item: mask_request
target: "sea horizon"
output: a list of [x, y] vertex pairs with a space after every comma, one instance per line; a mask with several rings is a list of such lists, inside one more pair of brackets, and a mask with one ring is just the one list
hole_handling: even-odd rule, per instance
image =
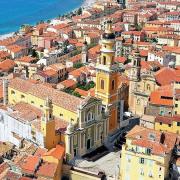
[[15, 32], [18, 31], [21, 25], [26, 24], [34, 25], [38, 22], [42, 20], [45, 21], [58, 17], [60, 15], [62, 15], [72, 11], [82, 6], [84, 1], [85, 0], [33, 0], [29, 1], [23, 0], [11, 0], [11, 3], [8, 3], [8, 0], [2, 0], [4, 1], [0, 1], [0, 37], [10, 35]]

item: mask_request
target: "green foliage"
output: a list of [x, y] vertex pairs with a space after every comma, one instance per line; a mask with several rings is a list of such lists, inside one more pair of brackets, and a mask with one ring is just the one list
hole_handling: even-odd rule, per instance
[[85, 66], [81, 63], [79, 62], [75, 64], [74, 63], [73, 68], [77, 69], [83, 66]]
[[77, 11], [77, 15], [81, 15], [82, 13], [82, 8], [80, 7]]
[[140, 24], [136, 24], [135, 27], [137, 31], [141, 31], [142, 29], [142, 25]]
[[39, 56], [35, 49], [33, 49], [32, 52], [32, 57], [40, 58], [39, 57]]
[[73, 95], [77, 97], [81, 97], [81, 95], [77, 92], [72, 89], [68, 88], [63, 91], [69, 94]]
[[78, 92], [74, 91], [73, 90], [72, 95], [73, 95], [77, 97], [81, 97], [81, 96]]
[[81, 53], [81, 50], [77, 50], [77, 49], [71, 52], [71, 57], [72, 57]]
[[92, 43], [88, 45], [88, 49], [89, 49], [97, 45], [96, 43]]
[[90, 81], [90, 82], [86, 84], [86, 82], [82, 83], [77, 83], [77, 87], [80, 89], [87, 91], [90, 89], [95, 87], [95, 83], [92, 81]]
[[72, 94], [73, 92], [73, 90], [69, 88], [68, 88], [63, 91], [69, 94]]

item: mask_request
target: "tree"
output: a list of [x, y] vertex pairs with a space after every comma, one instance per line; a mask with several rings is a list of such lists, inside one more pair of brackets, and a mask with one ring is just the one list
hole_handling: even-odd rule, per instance
[[77, 97], [81, 97], [81, 95], [77, 92], [75, 91], [71, 94]]
[[38, 54], [35, 49], [32, 49], [32, 57], [34, 57], [39, 58]]
[[77, 11], [77, 15], [81, 15], [82, 13], [82, 8], [80, 7]]
[[81, 63], [79, 62], [75, 64], [74, 63], [73, 68], [77, 69], [83, 66], [85, 66]]

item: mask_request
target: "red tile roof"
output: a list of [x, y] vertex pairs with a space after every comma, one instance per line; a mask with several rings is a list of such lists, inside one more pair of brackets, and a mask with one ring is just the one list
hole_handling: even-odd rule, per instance
[[25, 56], [23, 57], [22, 57], [18, 59], [15, 60], [21, 62], [30, 63], [32, 62], [37, 59], [34, 57], [29, 56]]
[[[164, 155], [170, 153], [171, 153], [172, 149], [174, 148], [175, 144], [179, 144], [180, 140], [180, 136], [177, 135], [177, 134], [166, 132], [162, 133], [162, 132], [151, 129], [150, 129], [136, 125], [133, 129], [132, 128], [126, 136], [126, 137], [132, 140], [132, 144], [135, 145], [142, 147], [149, 148], [152, 150], [152, 154], [159, 155]], [[153, 136], [153, 140], [151, 136], [151, 134]]]
[[45, 154], [43, 155], [46, 156], [53, 156], [54, 158], [59, 159], [57, 160], [63, 159], [63, 158], [65, 154], [65, 148], [61, 145], [56, 145], [56, 148], [54, 148], [50, 150]]
[[0, 63], [0, 70], [4, 72], [7, 72], [14, 68], [15, 64], [16, 65], [14, 61], [9, 59], [5, 60], [1, 62]]
[[120, 56], [122, 57], [115, 57], [115, 61], [123, 64], [128, 60], [126, 59], [128, 58], [124, 57]]
[[165, 106], [173, 106], [173, 90], [172, 86], [162, 86], [162, 87], [152, 92], [150, 96], [150, 100], [149, 100], [151, 104]]
[[35, 156], [29, 155], [28, 157], [24, 159], [25, 160], [21, 163], [20, 167], [21, 166], [23, 172], [29, 174], [34, 174], [37, 169], [37, 168], [40, 163], [41, 159], [37, 156]]
[[65, 89], [66, 88], [72, 87], [76, 85], [76, 81], [75, 81], [71, 79], [68, 79], [61, 82], [61, 83], [64, 87], [65, 85]]
[[155, 78], [158, 84], [161, 85], [167, 85], [172, 83], [177, 75], [180, 73], [180, 70], [173, 69], [168, 67], [165, 67], [161, 69], [155, 73]]
[[87, 91], [77, 88], [74, 90], [77, 92], [82, 96], [86, 96], [90, 95], [91, 96], [95, 96], [95, 90], [96, 89], [92, 88], [91, 89]]
[[19, 78], [15, 78], [10, 81], [9, 87], [13, 88], [22, 92], [24, 92], [28, 93], [45, 100], [48, 96], [52, 101], [52, 103], [56, 105], [66, 109], [73, 112], [76, 112], [79, 105], [85, 101], [81, 98], [76, 97], [67, 93], [60, 91], [48, 86], [46, 86], [42, 84], [35, 84]]
[[38, 178], [40, 176], [48, 178], [54, 178], [58, 167], [58, 164], [55, 163], [43, 162], [43, 165], [42, 163], [38, 170], [36, 174], [37, 174]]
[[180, 122], [180, 115], [177, 115], [172, 117], [166, 116], [158, 116], [155, 118], [155, 122], [161, 122], [165, 124], [172, 124], [173, 121], [178, 122]]

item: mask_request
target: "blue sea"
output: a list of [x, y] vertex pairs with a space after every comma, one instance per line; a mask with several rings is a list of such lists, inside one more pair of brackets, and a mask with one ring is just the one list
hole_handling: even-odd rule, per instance
[[32, 24], [32, 25], [42, 20], [48, 20], [68, 12], [77, 8], [83, 3], [83, 0], [0, 0], [0, 35], [1, 35], [17, 31], [22, 24]]

